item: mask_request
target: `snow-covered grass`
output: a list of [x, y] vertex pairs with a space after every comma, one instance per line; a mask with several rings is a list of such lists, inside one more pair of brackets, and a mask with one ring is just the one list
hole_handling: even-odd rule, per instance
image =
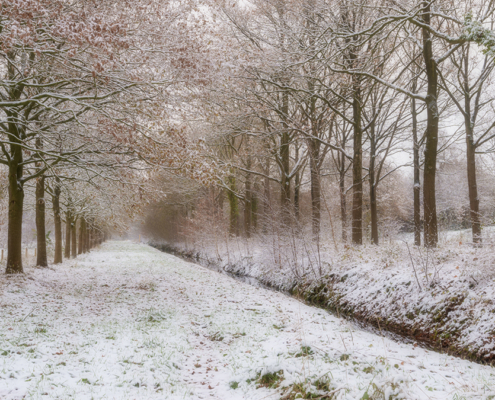
[[317, 246], [303, 234], [266, 235], [247, 240], [243, 238], [214, 242], [214, 238], [172, 246], [182, 254], [192, 256], [203, 264], [239, 275], [254, 277], [265, 284], [296, 294], [310, 302], [334, 311], [339, 315], [351, 316], [382, 329], [390, 330], [429, 345], [484, 362], [495, 362], [495, 276], [494, 227], [483, 230], [484, 242], [483, 247], [474, 247], [469, 243], [470, 231], [443, 232], [439, 248], [429, 250], [407, 243], [407, 237], [377, 246], [372, 245], [354, 246], [334, 245], [330, 239], [322, 240]]
[[111, 242], [75, 261], [68, 261], [52, 269], [27, 268], [25, 276], [0, 277], [0, 398], [109, 399], [285, 399], [302, 398], [353, 399], [495, 399], [495, 372], [492, 368], [423, 349], [412, 344], [398, 343], [362, 330], [317, 308], [312, 308], [282, 294], [247, 285], [215, 272], [186, 262], [147, 246], [128, 242]]

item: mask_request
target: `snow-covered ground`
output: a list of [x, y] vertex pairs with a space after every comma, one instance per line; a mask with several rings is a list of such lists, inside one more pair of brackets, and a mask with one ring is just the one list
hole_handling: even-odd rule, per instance
[[321, 310], [307, 306], [282, 294], [251, 286], [143, 245], [127, 242], [110, 242], [75, 261], [68, 261], [54, 269], [27, 269], [26, 276], [0, 277], [0, 398], [116, 399], [290, 399], [320, 394], [312, 398], [355, 399], [495, 399], [495, 369], [426, 350], [411, 344], [402, 344], [361, 330]]

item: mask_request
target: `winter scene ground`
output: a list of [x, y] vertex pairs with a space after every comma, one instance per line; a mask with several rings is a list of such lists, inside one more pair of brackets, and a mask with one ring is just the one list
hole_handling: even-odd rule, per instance
[[259, 400], [331, 399], [336, 400], [495, 400], [495, 0], [0, 0], [0, 378], [0, 399]]
[[284, 294], [253, 286], [161, 252], [146, 245], [125, 241], [106, 243], [78, 260], [66, 261], [55, 269], [27, 268], [24, 276], [2, 276], [0, 304], [2, 327], [0, 333], [0, 398], [5, 399], [202, 399], [292, 399], [299, 398], [344, 399], [487, 399], [495, 397], [495, 373], [492, 368], [421, 348], [415, 343], [402, 343], [362, 329], [321, 309], [308, 306]]

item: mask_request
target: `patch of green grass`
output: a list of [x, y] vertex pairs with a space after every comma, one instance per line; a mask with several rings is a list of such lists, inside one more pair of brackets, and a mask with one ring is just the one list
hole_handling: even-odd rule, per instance
[[370, 374], [372, 374], [375, 370], [376, 369], [372, 366], [367, 366], [369, 367], [365, 367], [363, 370], [363, 372]]
[[320, 377], [319, 379], [312, 383], [309, 380], [304, 383], [298, 383], [290, 385], [285, 391], [280, 400], [312, 399], [316, 399], [327, 400], [334, 399], [334, 393], [331, 392], [335, 389], [330, 385], [330, 380], [323, 377]]
[[258, 373], [258, 374], [255, 380], [258, 386], [256, 387], [277, 388], [280, 384], [283, 379], [284, 381], [284, 373], [283, 369], [278, 371], [272, 372], [268, 372], [264, 374]]
[[229, 383], [229, 386], [230, 388], [235, 390], [236, 389], [239, 387], [239, 383], [235, 381], [233, 381]]
[[296, 354], [295, 357], [300, 357], [312, 355], [314, 353], [310, 346], [301, 346], [301, 351]]

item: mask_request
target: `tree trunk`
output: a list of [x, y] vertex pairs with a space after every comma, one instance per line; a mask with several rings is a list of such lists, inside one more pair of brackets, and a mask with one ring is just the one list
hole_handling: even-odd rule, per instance
[[294, 207], [295, 219], [297, 222], [299, 228], [300, 216], [300, 185], [301, 177], [300, 172], [297, 172], [295, 176], [294, 189]]
[[[468, 181], [470, 208], [470, 212], [472, 235], [472, 239], [475, 246], [480, 245], [482, 241], [481, 228], [481, 222], [479, 208], [479, 202], [477, 185], [476, 162], [476, 145], [474, 139], [474, 125], [476, 117], [472, 115], [471, 104], [472, 99], [469, 78], [470, 73], [469, 62], [469, 55], [470, 47], [468, 43], [464, 58], [464, 98], [465, 108], [464, 112], [466, 141], [467, 175]], [[479, 110], [479, 97], [476, 97], [475, 109]]]
[[82, 217], [80, 221], [79, 234], [79, 240], [77, 253], [78, 255], [83, 253], [84, 249], [85, 241], [85, 232], [86, 226], [84, 217], [83, 219]]
[[289, 180], [290, 172], [290, 136], [288, 130], [287, 117], [288, 119], [289, 102], [288, 93], [284, 92], [282, 102], [283, 124], [284, 130], [281, 136], [281, 138], [279, 154], [281, 166], [281, 202], [282, 222], [286, 225], [290, 225], [291, 221], [290, 203], [291, 195], [290, 178]]
[[255, 193], [258, 193], [259, 188], [258, 185], [255, 185], [255, 190], [252, 194], [251, 199], [251, 205], [252, 225], [252, 233], [256, 233], [258, 226], [258, 198]]
[[238, 199], [235, 194], [236, 188], [236, 179], [234, 175], [229, 176], [229, 183], [230, 189], [228, 193], [228, 197], [230, 210], [229, 227], [229, 234], [232, 236], [239, 236], [239, 208]]
[[[373, 121], [370, 128], [370, 158], [369, 173], [370, 195], [371, 226], [371, 242], [376, 245], [380, 244], [379, 243], [378, 230], [378, 223], [377, 200], [377, 182], [375, 182], [376, 176], [375, 172], [376, 154], [376, 148], [375, 127]], [[375, 115], [373, 112], [373, 116]]]
[[[414, 244], [417, 246], [421, 246], [421, 222], [420, 199], [421, 188], [420, 179], [420, 168], [419, 145], [417, 125], [417, 116], [416, 101], [413, 97], [411, 105], [412, 119], [413, 148], [414, 183], [413, 189], [414, 207], [413, 205], [414, 224]], [[417, 89], [417, 80], [414, 78], [412, 90], [415, 93]]]
[[479, 207], [479, 202], [477, 186], [476, 165], [476, 156], [475, 152], [476, 148], [473, 139], [473, 133], [471, 127], [470, 122], [466, 120], [466, 133], [467, 155], [467, 170], [469, 191], [470, 209], [470, 213], [472, 228], [472, 237], [473, 243], [478, 244], [482, 243], [481, 226]]
[[[37, 259], [36, 265], [39, 267], [47, 267], [48, 265], [47, 259], [45, 215], [46, 202], [45, 201], [45, 178], [43, 174], [36, 179], [36, 213]], [[40, 137], [36, 141], [36, 148], [41, 149], [42, 147], [42, 143]], [[42, 169], [41, 163], [37, 163], [37, 169]]]
[[52, 201], [53, 205], [54, 220], [55, 236], [55, 247], [54, 264], [62, 263], [62, 225], [60, 211], [60, 197], [61, 189], [57, 181], [54, 188], [54, 193]]
[[347, 243], [348, 238], [347, 237], [347, 202], [345, 184], [345, 156], [342, 154], [337, 156], [341, 158], [340, 166], [341, 164], [340, 173], [339, 179], [340, 201], [341, 219], [342, 229], [342, 239], [343, 243]]
[[353, 127], [354, 133], [353, 166], [353, 194], [352, 217], [352, 243], [360, 245], [363, 243], [362, 216], [363, 210], [363, 194], [362, 171], [362, 138], [361, 115], [361, 91], [359, 77], [354, 77], [353, 90]]
[[9, 204], [8, 227], [8, 240], [6, 274], [23, 273], [22, 256], [22, 226], [23, 212], [24, 190], [22, 180], [23, 171], [22, 162], [22, 150], [20, 146], [15, 145], [11, 145], [12, 158], [9, 167]]
[[86, 253], [89, 252], [90, 248], [90, 231], [88, 223], [86, 221], [85, 226], [85, 237], [83, 250], [85, 254]]
[[[251, 174], [246, 172], [245, 183], [245, 190], [244, 213], [244, 232], [246, 237], [250, 239], [252, 232], [252, 189]], [[249, 171], [251, 168], [251, 157], [249, 154], [247, 157], [247, 163], [246, 167]], [[249, 152], [249, 139], [246, 135], [246, 145]]]
[[76, 258], [77, 256], [77, 232], [76, 228], [77, 222], [77, 217], [75, 217], [71, 216], [71, 239], [72, 243], [71, 250], [71, 258]]
[[65, 248], [64, 255], [66, 259], [70, 259], [71, 235], [71, 218], [70, 211], [66, 211], [66, 227], [65, 232], [66, 230], [65, 244]]
[[269, 160], [267, 160], [266, 169], [263, 174], [265, 174], [263, 188], [263, 209], [262, 230], [264, 234], [268, 232], [269, 221], [271, 214], [271, 192], [269, 175], [270, 173], [270, 165]]
[[[295, 174], [294, 191], [294, 208], [295, 220], [297, 223], [297, 229], [299, 230], [300, 226], [299, 221], [300, 223], [300, 188], [301, 178], [300, 171], [299, 171]], [[296, 144], [295, 149], [295, 163], [299, 163], [299, 146], [300, 145]]]
[[[436, 205], [436, 168], [438, 141], [439, 120], [438, 99], [438, 77], [436, 67], [436, 62], [433, 56], [432, 36], [427, 28], [422, 28], [423, 42], [423, 54], [425, 63], [427, 80], [428, 84], [426, 100], [427, 112], [427, 125], [425, 133], [426, 137], [423, 188], [424, 224], [424, 245], [429, 248], [436, 247], [438, 243], [438, 231]], [[423, 20], [426, 25], [430, 25], [430, 15], [431, 9], [430, 2], [423, 2]]]
[[312, 212], [312, 230], [313, 238], [318, 238], [320, 234], [321, 220], [321, 185], [319, 165], [320, 151], [320, 143], [313, 139], [310, 139], [308, 145], [309, 149], [310, 165], [311, 198]]

